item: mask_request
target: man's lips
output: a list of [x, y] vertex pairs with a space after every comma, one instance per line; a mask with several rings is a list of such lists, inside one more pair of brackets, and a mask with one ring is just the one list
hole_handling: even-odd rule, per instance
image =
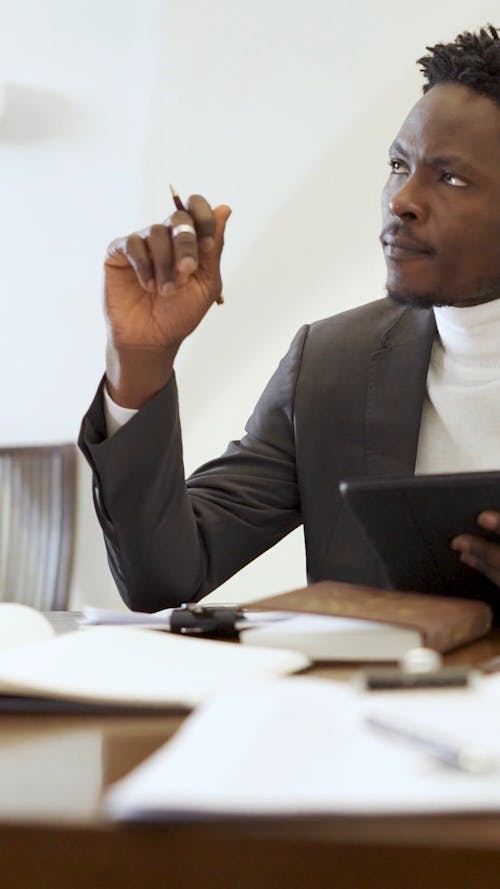
[[434, 255], [434, 250], [427, 244], [418, 240], [401, 235], [383, 234], [381, 239], [385, 255], [395, 259], [408, 259]]

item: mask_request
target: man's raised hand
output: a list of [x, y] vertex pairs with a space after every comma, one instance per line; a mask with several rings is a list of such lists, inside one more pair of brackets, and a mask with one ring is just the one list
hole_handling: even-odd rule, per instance
[[124, 406], [139, 407], [160, 389], [169, 379], [176, 353], [181, 343], [198, 325], [214, 301], [219, 301], [222, 287], [220, 265], [226, 223], [231, 211], [224, 205], [213, 210], [203, 196], [191, 196], [185, 211], [177, 210], [163, 223], [115, 240], [109, 246], [105, 262], [105, 310], [108, 330], [107, 375], [108, 388], [113, 399]]

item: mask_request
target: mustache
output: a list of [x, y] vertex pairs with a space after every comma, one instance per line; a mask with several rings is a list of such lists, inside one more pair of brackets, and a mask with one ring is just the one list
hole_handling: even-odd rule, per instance
[[395, 239], [400, 239], [407, 242], [417, 249], [429, 253], [435, 253], [435, 250], [431, 244], [415, 236], [411, 229], [402, 222], [393, 221], [383, 229], [379, 239], [382, 245]]

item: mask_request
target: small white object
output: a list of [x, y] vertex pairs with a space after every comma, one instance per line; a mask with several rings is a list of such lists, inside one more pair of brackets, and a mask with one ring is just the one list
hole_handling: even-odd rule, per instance
[[424, 647], [417, 647], [411, 649], [404, 654], [400, 661], [400, 665], [404, 672], [415, 674], [430, 673], [440, 669], [442, 665], [442, 657], [438, 652], [432, 649]]

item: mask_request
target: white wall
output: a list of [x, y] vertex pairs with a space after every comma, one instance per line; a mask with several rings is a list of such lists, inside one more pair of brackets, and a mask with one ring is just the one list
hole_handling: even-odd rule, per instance
[[[16, 0], [15, 4], [0, 0], [0, 80], [6, 80], [6, 113], [0, 124], [0, 339], [3, 380], [1, 442], [14, 443], [76, 438], [81, 416], [102, 373], [104, 337], [100, 300], [101, 261], [109, 239], [163, 218], [171, 211], [167, 182], [172, 181], [184, 197], [194, 190], [233, 207], [224, 254], [225, 306], [213, 308], [202, 326], [184, 346], [177, 365], [185, 436], [185, 459], [188, 470], [220, 451], [229, 439], [238, 436], [259, 393], [299, 325], [374, 298], [383, 293], [384, 270], [378, 243], [380, 190], [386, 174], [386, 150], [410, 105], [419, 97], [420, 79], [415, 61], [428, 45], [489, 21], [499, 24], [498, 3], [463, 0], [423, 0], [409, 8], [397, 0], [360, 5], [338, 0], [255, 0], [251, 3], [159, 0]], [[72, 603], [119, 604], [90, 502], [88, 469], [81, 463], [79, 533]], [[220, 599], [247, 598], [305, 583], [301, 533], [297, 532], [214, 594]]]

